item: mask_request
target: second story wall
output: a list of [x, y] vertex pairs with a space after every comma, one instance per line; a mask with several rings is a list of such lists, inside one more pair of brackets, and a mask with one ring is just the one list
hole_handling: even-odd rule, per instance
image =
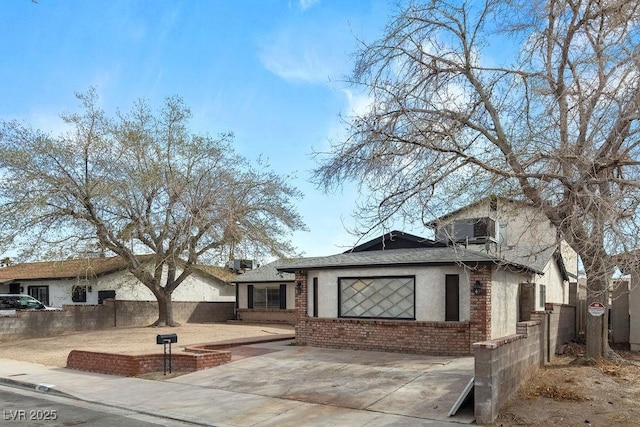
[[[503, 199], [492, 199], [488, 198], [445, 216], [436, 225], [436, 240], [447, 240], [447, 226], [456, 221], [490, 218], [495, 224], [495, 239], [491, 239], [489, 244], [482, 240], [475, 243], [479, 251], [491, 250], [498, 254], [501, 249], [517, 247], [555, 247], [558, 243], [557, 230], [546, 217], [534, 208], [526, 204], [514, 202]], [[577, 277], [578, 273], [578, 255], [563, 239], [560, 243], [560, 249], [566, 269], [570, 276]], [[472, 237], [468, 242], [474, 245]], [[460, 242], [460, 236], [456, 236]]]

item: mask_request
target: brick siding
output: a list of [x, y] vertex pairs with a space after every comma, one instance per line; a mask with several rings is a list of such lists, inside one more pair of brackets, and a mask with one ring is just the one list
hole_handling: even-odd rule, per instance
[[[381, 351], [436, 355], [471, 355], [469, 340], [469, 322], [430, 322], [389, 320], [308, 318], [303, 321], [302, 327], [297, 327], [296, 342], [313, 346], [344, 349]], [[304, 330], [304, 337], [299, 333]]]
[[[295, 274], [296, 284], [301, 283], [301, 291], [296, 293], [296, 320], [295, 331], [297, 344], [345, 349], [397, 352], [437, 355], [470, 355], [473, 351], [472, 343], [489, 340], [491, 332], [491, 285], [492, 275], [490, 266], [480, 266], [470, 272], [470, 280], [467, 291], [471, 293], [470, 302], [470, 322], [436, 322], [371, 319], [315, 318], [307, 316], [308, 287], [306, 272], [300, 271]], [[473, 293], [473, 284], [479, 279], [483, 286], [482, 291], [478, 296]]]
[[[296, 288], [295, 293], [296, 321], [295, 328], [296, 342], [306, 344], [305, 338], [307, 334], [305, 329], [308, 307], [308, 294], [307, 273], [304, 271], [297, 271], [295, 274], [295, 286]], [[298, 292], [298, 285], [302, 286]]]
[[[491, 268], [487, 266], [481, 266], [470, 271], [470, 281], [469, 285], [470, 299], [470, 343], [485, 341], [491, 338], [491, 283], [492, 279]], [[482, 289], [478, 295], [474, 295], [473, 286], [478, 279], [482, 285]]]
[[292, 309], [282, 310], [284, 309], [237, 309], [237, 319], [245, 322], [262, 323], [282, 323], [294, 325], [296, 321], [296, 310]]

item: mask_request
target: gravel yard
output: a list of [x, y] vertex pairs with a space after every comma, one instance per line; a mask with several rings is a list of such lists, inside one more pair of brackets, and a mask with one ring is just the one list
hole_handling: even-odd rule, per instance
[[178, 335], [178, 343], [173, 346], [173, 351], [182, 351], [183, 347], [195, 344], [212, 343], [229, 340], [254, 337], [265, 338], [280, 334], [293, 334], [293, 327], [286, 325], [246, 325], [215, 323], [213, 324], [187, 324], [177, 327], [159, 327], [118, 328], [102, 330], [78, 332], [52, 337], [27, 339], [2, 343], [0, 338], [0, 358], [18, 360], [52, 366], [65, 367], [68, 354], [73, 350], [84, 350], [121, 353], [126, 354], [139, 354], [159, 352], [163, 352], [163, 345], [156, 345], [156, 335], [174, 333]]

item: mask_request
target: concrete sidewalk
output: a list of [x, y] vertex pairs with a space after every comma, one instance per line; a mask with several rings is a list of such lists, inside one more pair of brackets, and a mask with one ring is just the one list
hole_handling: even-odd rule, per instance
[[[83, 400], [157, 416], [204, 425], [225, 426], [373, 426], [457, 425], [473, 422], [473, 414], [468, 414], [448, 420], [441, 417], [450, 407], [440, 408], [444, 394], [438, 393], [434, 402], [425, 400], [425, 386], [442, 390], [443, 375], [460, 376], [455, 382], [463, 383], [469, 373], [468, 361], [458, 358], [456, 363], [436, 363], [427, 358], [422, 366], [421, 359], [383, 353], [361, 352], [316, 349], [304, 347], [284, 347], [280, 344], [264, 344], [273, 351], [265, 356], [251, 357], [214, 368], [188, 374], [165, 381], [158, 381], [113, 376], [77, 371], [5, 359], [0, 359], [0, 384], [27, 387], [46, 392], [63, 394]], [[322, 383], [314, 382], [334, 371], [343, 378], [342, 384], [334, 378]], [[406, 374], [425, 368], [428, 363], [435, 368], [424, 370], [423, 374]], [[373, 378], [369, 378], [376, 363], [383, 363]], [[280, 371], [281, 382], [277, 381], [269, 367]], [[322, 363], [330, 354], [335, 354], [337, 359]], [[430, 371], [445, 366], [445, 370], [438, 374]], [[340, 396], [355, 395], [341, 402]], [[317, 372], [311, 372], [310, 366], [316, 366]], [[390, 367], [388, 360], [398, 361]]]

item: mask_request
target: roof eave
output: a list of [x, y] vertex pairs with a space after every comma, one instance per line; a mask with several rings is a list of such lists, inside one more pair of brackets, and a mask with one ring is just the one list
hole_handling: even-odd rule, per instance
[[[421, 266], [447, 266], [461, 264], [467, 266], [490, 265], [498, 265], [497, 262], [489, 260], [480, 260], [476, 261], [468, 260], [466, 261], [444, 261], [426, 262], [422, 261], [418, 262], [387, 263], [379, 264], [351, 264], [329, 265], [304, 265], [293, 267], [282, 267], [277, 269], [280, 271], [290, 273], [294, 273], [298, 271], [319, 270], [341, 269], [379, 267], [398, 267]], [[539, 274], [543, 274], [543, 272], [531, 267], [511, 262], [502, 262], [504, 263], [522, 270]]]

